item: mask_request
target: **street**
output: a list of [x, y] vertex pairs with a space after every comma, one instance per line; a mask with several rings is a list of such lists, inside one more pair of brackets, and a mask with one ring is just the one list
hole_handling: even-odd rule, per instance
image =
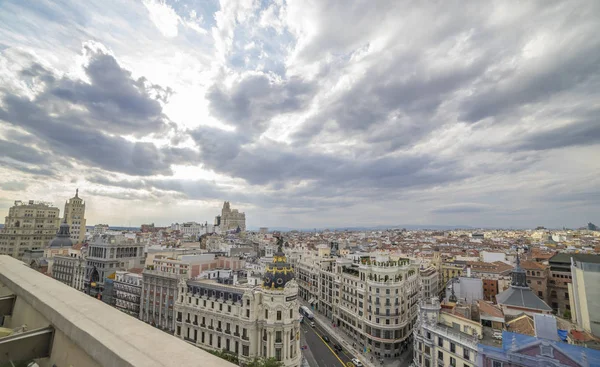
[[[336, 342], [334, 340], [330, 335], [317, 325], [313, 329], [307, 321], [301, 325], [301, 346], [307, 346], [309, 350], [304, 350], [302, 351], [310, 366], [313, 367], [349, 367], [353, 356], [344, 350], [337, 354], [333, 347]], [[331, 340], [329, 344], [322, 339], [323, 336], [328, 336]]]

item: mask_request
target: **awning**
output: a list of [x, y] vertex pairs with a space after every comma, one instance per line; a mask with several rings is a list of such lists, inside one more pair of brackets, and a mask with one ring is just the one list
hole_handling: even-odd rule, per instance
[[316, 299], [312, 298], [308, 301], [309, 303], [310, 304], [311, 304], [315, 302], [315, 300]]

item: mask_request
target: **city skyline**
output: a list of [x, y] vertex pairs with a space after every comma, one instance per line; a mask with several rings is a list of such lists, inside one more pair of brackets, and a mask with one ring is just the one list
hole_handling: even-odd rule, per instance
[[349, 5], [331, 0], [308, 3], [291, 1], [123, 1], [108, 7], [104, 1], [41, 1], [29, 4], [9, 0], [0, 4], [0, 206], [4, 217], [15, 200], [49, 200], [60, 209], [79, 187], [88, 224], [119, 226], [190, 221], [211, 222], [226, 200], [246, 214], [248, 227], [320, 228], [353, 226], [438, 225], [505, 228], [575, 228], [600, 221], [600, 131], [596, 106], [600, 96], [600, 41], [595, 35], [600, 26], [600, 3], [581, 1], [562, 3], [530, 2], [516, 7], [504, 2], [484, 6], [477, 2], [437, 5], [382, 2], [376, 7], [366, 0]]

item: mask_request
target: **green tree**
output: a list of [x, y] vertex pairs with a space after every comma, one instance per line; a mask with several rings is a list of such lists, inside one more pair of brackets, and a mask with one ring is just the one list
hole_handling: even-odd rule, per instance
[[248, 367], [282, 367], [284, 366], [283, 362], [279, 361], [272, 357], [270, 358], [256, 358], [251, 362], [246, 366]]
[[565, 310], [563, 315], [565, 319], [570, 320], [572, 315], [571, 316], [571, 311], [569, 310]]

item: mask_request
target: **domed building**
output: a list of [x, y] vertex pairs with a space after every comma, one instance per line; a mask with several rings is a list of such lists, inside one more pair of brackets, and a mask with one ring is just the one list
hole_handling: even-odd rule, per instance
[[48, 247], [53, 249], [60, 248], [69, 248], [73, 246], [73, 242], [70, 236], [70, 228], [66, 216], [60, 226], [55, 238], [50, 241]]
[[278, 250], [273, 256], [273, 261], [267, 264], [261, 287], [247, 282], [239, 283], [234, 279], [230, 282], [226, 280], [200, 278], [187, 280], [183, 276], [179, 283], [179, 294], [176, 300], [174, 310], [177, 317], [175, 323], [175, 336], [204, 349], [224, 351], [236, 357], [241, 365], [247, 365], [257, 358], [274, 358], [285, 367], [301, 367], [302, 355], [300, 347], [300, 318], [297, 301], [298, 285], [294, 278], [294, 271], [283, 252], [283, 240], [278, 237]]
[[294, 279], [294, 269], [287, 261], [285, 254], [283, 252], [283, 242], [282, 238], [278, 238], [278, 247], [277, 251], [273, 256], [273, 262], [266, 265], [266, 269], [262, 287], [271, 288], [283, 289], [288, 282]]

